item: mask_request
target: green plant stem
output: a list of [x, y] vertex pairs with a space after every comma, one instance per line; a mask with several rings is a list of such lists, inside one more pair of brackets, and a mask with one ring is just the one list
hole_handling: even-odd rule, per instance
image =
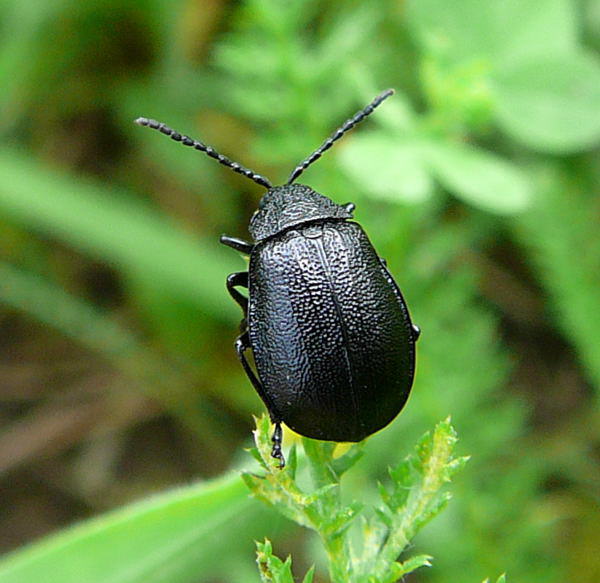
[[342, 535], [330, 538], [320, 535], [323, 542], [328, 559], [328, 565], [329, 575], [332, 583], [347, 583], [350, 579], [351, 574], [350, 571], [351, 566], [349, 550], [346, 537]]

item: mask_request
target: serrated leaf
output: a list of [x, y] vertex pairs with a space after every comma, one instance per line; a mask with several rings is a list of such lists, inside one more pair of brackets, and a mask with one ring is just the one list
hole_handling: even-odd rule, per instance
[[363, 504], [355, 500], [354, 502], [337, 512], [327, 523], [327, 532], [329, 536], [334, 537], [339, 536], [347, 530], [356, 517], [363, 509]]
[[303, 437], [302, 441], [305, 452], [308, 458], [316, 463], [330, 463], [331, 461], [336, 444], [332, 442], [322, 441]]
[[389, 565], [385, 574], [380, 576], [376, 577], [369, 578], [369, 583], [395, 583], [400, 580], [404, 571], [401, 564], [397, 562], [393, 562]]
[[497, 121], [508, 134], [531, 148], [542, 152], [563, 154], [587, 149], [600, 142], [600, 62], [592, 55], [579, 52], [559, 55], [547, 55], [521, 62], [496, 74], [493, 80], [493, 91], [496, 96]]
[[420, 203], [428, 199], [433, 191], [433, 185], [428, 168], [424, 162], [422, 151], [418, 142], [390, 136], [379, 133], [355, 136], [338, 154], [339, 161], [344, 171], [362, 188], [372, 196], [396, 202], [413, 203]]
[[266, 538], [264, 543], [257, 542], [257, 562], [263, 583], [294, 583], [291, 567], [291, 557], [288, 556], [285, 561], [281, 561], [277, 556], [272, 554], [272, 545]]
[[333, 468], [333, 454], [336, 444], [332, 442], [326, 442], [302, 437], [303, 447], [307, 457], [310, 471], [315, 487], [320, 488], [327, 485], [338, 483], [338, 477]]
[[337, 476], [340, 477], [354, 465], [364, 454], [362, 443], [354, 444], [342, 455], [332, 460], [332, 467]]
[[260, 453], [256, 447], [246, 448], [246, 450], [265, 470], [268, 469]]
[[255, 475], [248, 472], [242, 472], [241, 477], [246, 486], [250, 489], [252, 493], [258, 493], [262, 488], [266, 478], [259, 476]]
[[270, 471], [272, 469], [280, 463], [271, 456], [272, 445], [271, 436], [271, 424], [267, 415], [263, 414], [259, 418], [255, 418], [256, 429], [253, 432], [255, 442], [257, 450], [261, 458], [261, 465]]
[[392, 512], [398, 512], [405, 505], [412, 488], [415, 484], [415, 475], [413, 468], [415, 456], [409, 456], [394, 468], [389, 468], [388, 471], [393, 483], [393, 489], [391, 493], [386, 492], [387, 497], [382, 499]]
[[339, 489], [340, 487], [338, 483], [328, 484], [314, 491], [308, 498], [312, 504], [318, 501], [326, 500], [332, 497], [337, 499], [339, 495]]
[[255, 484], [252, 491], [252, 495], [267, 505], [272, 507], [288, 519], [302, 526], [310, 528], [311, 524], [301, 510], [291, 502], [287, 496], [282, 495], [280, 491], [271, 487], [267, 484]]
[[[415, 450], [416, 458], [418, 457], [419, 463], [416, 469], [422, 472], [422, 466], [431, 456], [432, 449], [434, 444], [431, 432], [426, 432], [418, 441], [415, 446]], [[415, 456], [411, 456], [407, 459], [412, 460]]]
[[415, 523], [418, 530], [419, 530], [428, 522], [441, 512], [452, 498], [452, 494], [449, 492], [444, 492], [438, 496], [438, 497], [428, 504], [425, 510], [421, 514]]
[[395, 467], [389, 468], [388, 472], [396, 488], [410, 488], [413, 484], [413, 477], [410, 459], [405, 459]]
[[465, 144], [439, 141], [430, 143], [427, 152], [428, 161], [437, 178], [446, 189], [465, 202], [495, 214], [508, 215], [521, 212], [527, 208], [532, 197], [532, 187], [528, 179], [517, 166], [493, 154]]
[[461, 456], [463, 457], [456, 458], [449, 462], [446, 466], [447, 475], [449, 480], [452, 476], [462, 470], [471, 458], [471, 456]]
[[[310, 524], [301, 509], [304, 503], [300, 492], [296, 490], [292, 491], [287, 490], [278, 482], [265, 476], [258, 476], [244, 471], [241, 476], [245, 484], [251, 492], [252, 496], [273, 507], [279, 512], [291, 520], [308, 527]], [[275, 469], [274, 471], [278, 472], [281, 470]]]
[[376, 556], [388, 534], [391, 523], [390, 518], [384, 515], [383, 519], [376, 515], [384, 511], [379, 508], [374, 508], [376, 516], [372, 516], [367, 519], [362, 513], [357, 519], [358, 525], [358, 531], [362, 536], [361, 546], [362, 550], [361, 556], [355, 558], [356, 561], [366, 565], [370, 563], [372, 557]]
[[422, 554], [414, 556], [400, 563], [399, 564], [401, 570], [399, 572], [399, 576], [403, 576], [412, 572], [419, 568], [424, 567], [431, 567], [431, 560], [434, 558], [429, 555]]
[[339, 501], [339, 484], [329, 484], [318, 489], [308, 496], [306, 504], [306, 510], [313, 516], [319, 516], [321, 520], [332, 516], [338, 511]]

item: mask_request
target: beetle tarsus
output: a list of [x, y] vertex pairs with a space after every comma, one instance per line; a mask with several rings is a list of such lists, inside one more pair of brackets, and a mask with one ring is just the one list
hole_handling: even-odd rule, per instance
[[282, 450], [282, 430], [280, 422], [276, 422], [274, 431], [271, 440], [273, 445], [271, 453], [271, 457], [279, 460], [279, 468], [282, 469], [285, 467], [285, 459]]

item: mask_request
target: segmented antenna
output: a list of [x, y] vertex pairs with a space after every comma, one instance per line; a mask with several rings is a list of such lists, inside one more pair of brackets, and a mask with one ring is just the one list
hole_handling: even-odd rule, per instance
[[322, 156], [323, 153], [332, 147], [334, 143], [338, 140], [347, 132], [373, 112], [382, 102], [394, 93], [394, 89], [388, 89], [379, 95], [368, 105], [363, 109], [357, 112], [353, 117], [349, 119], [340, 127], [316, 150], [296, 167], [292, 172], [288, 180], [287, 184], [293, 183], [302, 173], [305, 169]]
[[136, 124], [157, 130], [174, 140], [188, 146], [205, 153], [212, 158], [216, 159], [220, 163], [238, 173], [243, 175], [268, 189], [272, 188], [270, 181], [264, 177], [231, 160], [225, 156], [219, 153], [211, 147], [206, 145], [201, 142], [191, 138], [186, 135], [183, 135], [162, 123], [152, 119], [141, 117], [134, 120]]

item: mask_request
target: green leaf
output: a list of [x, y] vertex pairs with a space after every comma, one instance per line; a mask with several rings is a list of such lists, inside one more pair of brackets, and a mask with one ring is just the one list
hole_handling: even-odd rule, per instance
[[446, 471], [449, 480], [455, 474], [463, 469], [464, 467], [471, 458], [471, 456], [462, 456], [453, 460], [446, 466]]
[[363, 442], [359, 442], [358, 444], [353, 444], [341, 455], [333, 459], [331, 464], [336, 475], [340, 477], [354, 465], [364, 455]]
[[[289, 555], [284, 562], [272, 553], [272, 546], [269, 540], [265, 539], [264, 543], [257, 542], [257, 562], [263, 583], [293, 583], [295, 582], [291, 568], [293, 562]], [[314, 575], [314, 565], [307, 572], [302, 583], [312, 583]]]
[[395, 467], [388, 470], [393, 483], [393, 491], [391, 495], [384, 489], [380, 489], [380, 494], [383, 502], [395, 513], [405, 505], [415, 480], [413, 476], [412, 465], [412, 456], [401, 462]]
[[568, 0], [506, 0], [499, 2], [483, 2], [479, 0], [408, 0], [409, 23], [422, 44], [429, 53], [447, 55], [457, 60], [486, 57], [497, 65], [520, 61], [525, 55], [538, 54], [553, 54], [569, 52], [575, 48], [577, 35], [576, 14], [573, 3]]
[[[387, 512], [378, 511], [377, 516], [389, 529], [385, 542], [377, 550], [375, 555], [368, 558], [373, 562], [369, 569], [372, 583], [392, 582], [401, 565], [395, 562], [397, 558], [424, 524], [439, 512], [450, 498], [450, 494], [442, 490], [449, 479], [447, 467], [454, 461], [453, 450], [457, 440], [456, 433], [448, 418], [437, 424], [433, 432], [428, 432], [420, 439], [415, 448], [415, 452], [407, 459], [417, 475], [417, 479], [410, 488], [405, 507], [397, 508], [389, 507], [392, 511], [388, 516]], [[400, 479], [394, 485], [395, 489], [406, 489], [404, 471], [399, 471]], [[394, 471], [389, 472], [394, 477]]]
[[265, 521], [261, 520], [238, 474], [232, 474], [218, 480], [205, 482], [157, 496], [81, 524], [3, 558], [0, 562], [0, 583], [19, 583], [40, 581], [46, 583], [170, 583], [196, 582], [199, 573], [220, 572], [223, 553], [232, 550], [222, 542], [235, 537], [247, 536], [266, 527]]
[[414, 571], [419, 568], [424, 567], [431, 567], [431, 561], [433, 557], [424, 554], [414, 556], [401, 563], [397, 563], [400, 569], [397, 572], [399, 578]]
[[217, 246], [193, 237], [173, 226], [170, 222], [147, 206], [140, 203], [127, 193], [49, 169], [13, 151], [1, 150], [0, 155], [0, 212], [34, 231], [57, 238], [93, 256], [117, 267], [124, 273], [143, 274], [165, 288], [165, 293], [176, 294], [210, 311], [216, 317], [231, 322], [237, 317], [223, 294], [223, 277], [236, 267], [231, 258], [220, 251]]
[[[362, 510], [364, 505], [358, 501], [354, 501], [353, 503], [330, 516], [323, 530], [328, 537], [337, 537], [344, 533], [351, 525], [354, 520]], [[323, 514], [327, 513], [327, 508], [323, 508]]]
[[333, 470], [332, 459], [335, 446], [333, 442], [320, 441], [308, 438], [302, 438], [303, 445], [309, 464], [311, 475], [316, 488], [321, 488], [338, 482], [338, 477]]
[[419, 516], [414, 521], [414, 527], [417, 532], [419, 530], [424, 526], [444, 509], [452, 498], [451, 492], [443, 492], [443, 493], [426, 505], [422, 510]]
[[284, 562], [272, 553], [272, 545], [266, 538], [264, 543], [257, 542], [257, 562], [259, 568], [261, 579], [264, 583], [294, 583], [294, 580], [291, 569], [291, 557], [288, 556]]
[[397, 202], [419, 203], [428, 199], [433, 191], [431, 178], [418, 142], [376, 134], [363, 134], [356, 136], [340, 150], [338, 159], [344, 171], [362, 188], [372, 196]]
[[374, 508], [374, 510], [378, 519], [380, 520], [383, 525], [389, 529], [393, 528], [393, 524], [391, 516], [387, 514], [385, 510], [381, 508]]
[[314, 565], [310, 567], [305, 576], [302, 583], [313, 583], [315, 569]]
[[590, 148], [600, 140], [600, 62], [590, 54], [581, 53], [550, 55], [528, 60], [497, 73], [493, 79], [493, 91], [496, 95], [497, 117], [499, 123], [509, 135], [531, 148], [548, 153], [570, 153]]
[[293, 481], [296, 476], [297, 469], [298, 463], [297, 444], [295, 442], [290, 449], [287, 456], [286, 465], [286, 469], [290, 476]]
[[531, 198], [531, 186], [525, 175], [513, 164], [493, 154], [465, 144], [446, 142], [432, 142], [427, 149], [427, 156], [432, 169], [443, 186], [460, 199], [483, 210], [497, 214], [512, 214], [522, 212], [528, 205]]

